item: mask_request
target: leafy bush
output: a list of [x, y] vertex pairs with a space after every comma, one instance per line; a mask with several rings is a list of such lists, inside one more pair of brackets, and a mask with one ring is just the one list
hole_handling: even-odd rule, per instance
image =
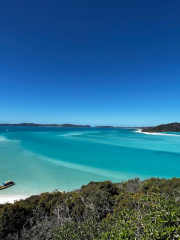
[[47, 240], [54, 239], [58, 240], [81, 239], [137, 239], [180, 239], [180, 178], [165, 179], [153, 178], [141, 181], [137, 178], [123, 183], [113, 183], [109, 181], [101, 182], [92, 182], [78, 190], [65, 193], [58, 192], [52, 193], [46, 193], [36, 196], [32, 196], [25, 200], [18, 201], [13, 204], [0, 204], [0, 239], [24, 239], [28, 240], [37, 239]]

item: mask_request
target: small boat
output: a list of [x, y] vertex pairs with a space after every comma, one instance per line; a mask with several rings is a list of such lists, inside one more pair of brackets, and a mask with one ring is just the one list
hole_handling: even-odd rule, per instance
[[16, 184], [11, 180], [8, 181], [1, 184], [3, 185], [0, 186], [0, 190], [7, 188]]
[[8, 132], [9, 132], [9, 129], [5, 130]]

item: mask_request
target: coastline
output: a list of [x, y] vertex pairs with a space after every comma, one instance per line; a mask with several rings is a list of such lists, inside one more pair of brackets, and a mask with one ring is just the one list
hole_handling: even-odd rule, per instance
[[180, 137], [180, 135], [176, 134], [160, 133], [156, 132], [144, 132], [140, 131], [143, 129], [139, 129], [136, 131], [134, 132], [145, 134], [152, 135], [156, 135], [169, 136], [175, 136]]
[[[15, 133], [2, 133], [0, 137], [1, 163], [1, 182], [10, 179], [16, 182], [17, 186], [0, 191], [0, 203], [12, 203], [21, 199], [25, 199], [30, 196], [39, 194], [43, 192], [51, 192], [55, 189], [67, 191], [77, 189], [91, 181], [104, 181], [109, 179], [113, 182], [125, 181], [137, 177], [141, 179], [147, 179], [153, 177], [170, 178], [174, 176], [179, 176], [179, 169], [178, 162], [180, 154], [179, 144], [180, 138], [175, 138], [170, 135], [179, 136], [174, 134], [140, 132], [142, 128], [135, 128], [137, 129], [124, 131], [105, 130], [101, 131], [97, 129], [96, 130], [84, 129], [62, 130], [48, 131], [44, 130], [42, 135], [40, 131], [36, 132], [35, 130], [28, 132], [20, 130]], [[33, 146], [34, 139], [38, 139], [39, 146]], [[18, 141], [11, 140], [14, 136], [18, 136]], [[61, 146], [60, 150], [56, 151], [56, 146]], [[150, 135], [136, 134], [136, 132], [147, 134]], [[69, 147], [73, 150], [70, 155]], [[157, 135], [168, 135], [163, 137]], [[66, 138], [63, 136], [72, 136]], [[171, 161], [170, 167], [169, 160]], [[155, 141], [159, 141], [159, 144]]]
[[7, 195], [3, 194], [1, 195], [0, 193], [0, 204], [11, 203], [15, 203], [13, 202], [18, 201], [23, 199], [23, 200], [31, 196], [16, 195]]

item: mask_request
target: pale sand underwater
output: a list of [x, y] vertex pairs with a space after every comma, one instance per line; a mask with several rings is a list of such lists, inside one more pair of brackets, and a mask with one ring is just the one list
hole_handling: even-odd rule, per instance
[[12, 180], [17, 184], [4, 190], [0, 190], [0, 203], [7, 201], [12, 202], [16, 199], [24, 198], [44, 192], [51, 192], [57, 189], [60, 191], [68, 191], [77, 189], [91, 181], [101, 181], [110, 180], [114, 182], [119, 182], [138, 177], [142, 179], [153, 177], [163, 177], [167, 178], [176, 177], [180, 177], [180, 138], [175, 134], [141, 134], [139, 129], [138, 132], [131, 129], [93, 129], [45, 128], [23, 127], [25, 128], [12, 127], [9, 132], [6, 132], [6, 128], [0, 127], [0, 186], [3, 181]]

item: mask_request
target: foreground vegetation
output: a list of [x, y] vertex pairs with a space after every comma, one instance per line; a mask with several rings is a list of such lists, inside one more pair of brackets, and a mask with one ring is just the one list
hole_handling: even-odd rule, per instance
[[102, 182], [92, 182], [78, 190], [65, 193], [58, 192], [52, 193], [46, 193], [36, 196], [32, 196], [28, 199], [19, 201], [12, 204], [4, 204], [0, 205], [0, 239], [20, 239], [33, 240], [53, 239], [57, 240], [86, 239], [143, 239], [180, 239], [180, 179], [176, 178], [167, 180], [165, 179], [152, 178], [144, 181], [136, 179], [121, 183], [111, 183], [110, 181]]

